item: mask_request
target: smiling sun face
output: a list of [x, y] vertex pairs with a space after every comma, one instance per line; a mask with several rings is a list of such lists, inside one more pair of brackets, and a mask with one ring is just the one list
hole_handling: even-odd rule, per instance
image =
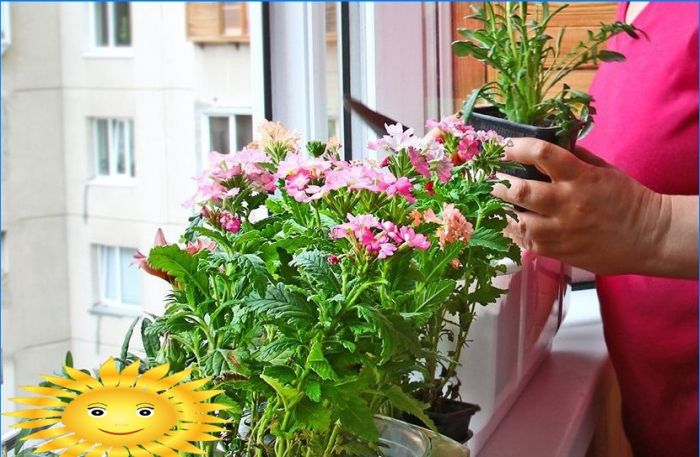
[[211, 433], [224, 430], [218, 425], [227, 421], [207, 413], [228, 408], [224, 405], [203, 402], [218, 394], [220, 390], [196, 391], [207, 383], [207, 378], [179, 384], [190, 375], [190, 369], [166, 377], [169, 368], [167, 364], [152, 368], [139, 376], [138, 361], [119, 372], [113, 360], [109, 359], [100, 369], [97, 379], [81, 371], [65, 366], [68, 377], [42, 376], [56, 387], [27, 386], [23, 389], [44, 397], [13, 398], [14, 402], [45, 409], [28, 409], [6, 414], [28, 420], [13, 426], [19, 428], [50, 427], [31, 434], [23, 439], [37, 439], [48, 440], [34, 452], [58, 451], [63, 456], [101, 457], [106, 453], [110, 457], [146, 457], [150, 455], [176, 457], [178, 451], [203, 454], [202, 450], [195, 447], [189, 442], [217, 440]]

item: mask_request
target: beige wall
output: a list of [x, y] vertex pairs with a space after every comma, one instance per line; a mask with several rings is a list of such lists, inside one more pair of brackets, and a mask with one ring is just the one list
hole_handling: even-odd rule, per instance
[[[203, 105], [251, 109], [249, 45], [196, 46], [186, 40], [184, 3], [132, 3], [132, 47], [125, 57], [102, 56], [89, 46], [89, 5], [83, 3], [11, 4], [12, 44], [3, 56], [2, 76], [3, 142], [2, 171], [2, 229], [6, 231], [6, 256], [11, 258], [2, 293], [2, 330], [3, 364], [8, 367], [3, 384], [3, 409], [15, 407], [4, 402], [16, 385], [37, 383], [39, 374], [59, 369], [66, 351], [72, 350], [77, 366], [95, 367], [108, 356], [117, 354], [124, 334], [134, 316], [97, 315], [91, 312], [96, 300], [97, 277], [93, 244], [101, 244], [150, 249], [156, 229], [162, 227], [170, 241], [176, 241], [190, 212], [180, 205], [195, 190], [191, 178], [196, 173], [199, 150], [196, 134]], [[136, 179], [118, 183], [95, 179], [88, 118], [95, 116], [133, 118]], [[168, 284], [144, 274], [142, 278], [142, 311], [161, 313]]]

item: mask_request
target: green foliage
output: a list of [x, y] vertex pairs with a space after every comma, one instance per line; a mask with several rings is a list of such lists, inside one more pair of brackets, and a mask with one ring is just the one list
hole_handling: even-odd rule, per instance
[[[409, 185], [415, 200], [388, 190], [379, 192], [348, 185], [334, 189], [322, 198], [300, 203], [279, 180], [274, 193], [252, 192], [239, 176], [230, 177], [231, 155], [212, 170], [227, 177], [220, 184], [225, 190], [237, 189], [229, 195], [204, 202], [201, 214], [193, 217], [181, 240], [185, 245], [172, 244], [153, 248], [148, 257], [148, 266], [172, 280], [164, 315], [142, 319], [140, 328], [146, 354], [142, 368], [167, 362], [174, 372], [190, 367], [194, 377], [211, 377], [210, 388], [223, 390], [214, 400], [232, 407], [220, 416], [230, 420], [232, 431], [244, 420], [251, 430], [244, 436], [225, 434], [220, 443], [228, 455], [251, 457], [341, 456], [379, 453], [374, 415], [388, 411], [412, 415], [433, 426], [424, 411], [445, 396], [457, 396], [456, 368], [477, 308], [493, 302], [504, 292], [492, 286], [493, 278], [503, 271], [498, 262], [506, 258], [518, 259], [517, 248], [501, 234], [510, 210], [491, 194], [494, 183], [490, 176], [504, 165], [502, 140], [483, 141], [480, 151], [469, 161], [451, 169], [451, 179], [439, 180], [417, 172], [406, 150], [396, 151], [386, 169]], [[347, 214], [371, 216], [383, 222], [386, 232], [379, 242], [395, 242], [391, 255], [381, 256], [349, 237], [330, 236], [348, 219]], [[317, 164], [342, 170], [353, 165], [329, 160], [331, 150], [337, 158], [338, 146], [312, 141], [306, 146]], [[259, 167], [272, 174], [282, 159], [287, 138], [276, 130], [270, 135], [285, 138], [264, 149], [275, 153]], [[460, 237], [444, 241], [440, 231], [453, 230], [450, 211], [463, 221]], [[456, 154], [460, 139], [444, 135], [444, 156]], [[240, 226], [225, 228], [220, 216], [226, 210], [240, 218]], [[392, 186], [392, 176], [373, 170], [370, 178]], [[133, 359], [127, 344], [137, 326], [135, 322], [128, 332], [121, 359]], [[445, 355], [437, 349], [444, 337], [453, 342], [456, 348]], [[247, 216], [261, 207], [267, 213], [257, 221]], [[411, 225], [417, 213], [436, 218]], [[323, 185], [322, 178], [313, 177], [313, 185]]]
[[[602, 25], [597, 33], [589, 31], [587, 37], [566, 53], [562, 52], [561, 45], [565, 27], [555, 38], [547, 33], [547, 27], [553, 18], [569, 5], [564, 4], [551, 11], [547, 1], [536, 5], [533, 12], [527, 2], [513, 2], [505, 3], [485, 2], [483, 6], [473, 6], [474, 13], [468, 18], [478, 21], [480, 28], [457, 30], [464, 39], [452, 43], [453, 50], [457, 56], [471, 56], [495, 69], [498, 75], [496, 81], [489, 82], [473, 91], [461, 110], [465, 119], [469, 118], [477, 101], [484, 100], [497, 108], [508, 120], [538, 126], [557, 126], [561, 136], [570, 135], [572, 131], [582, 130], [583, 135], [591, 127], [594, 111], [590, 104], [592, 100], [588, 94], [571, 88], [561, 82], [567, 75], [585, 65], [602, 62], [620, 62], [625, 60], [623, 54], [603, 49], [605, 42], [616, 34], [625, 33], [634, 38], [638, 37], [634, 26], [619, 22]], [[556, 89], [555, 95], [549, 95]]]

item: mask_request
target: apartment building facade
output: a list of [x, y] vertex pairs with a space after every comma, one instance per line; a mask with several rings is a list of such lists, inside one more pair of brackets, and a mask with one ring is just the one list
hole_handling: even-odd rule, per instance
[[[140, 272], [130, 259], [136, 248], [147, 252], [158, 228], [163, 228], [168, 239], [174, 242], [192, 210], [180, 206], [194, 190], [191, 178], [199, 171], [206, 150], [226, 152], [242, 147], [252, 138], [251, 59], [244, 4], [197, 4], [194, 8], [184, 3], [67, 3], [3, 4], [2, 111], [2, 320], [3, 410], [18, 386], [38, 382], [38, 374], [60, 369], [65, 353], [70, 350], [78, 367], [93, 367], [119, 351], [124, 333], [136, 317], [145, 313], [160, 314], [167, 285]], [[3, 433], [10, 422], [3, 420]]]

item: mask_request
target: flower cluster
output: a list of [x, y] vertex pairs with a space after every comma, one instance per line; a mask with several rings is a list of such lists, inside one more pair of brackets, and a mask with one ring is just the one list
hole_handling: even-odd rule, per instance
[[452, 162], [455, 166], [460, 165], [471, 160], [480, 153], [481, 145], [488, 142], [494, 141], [501, 145], [505, 145], [508, 141], [492, 130], [486, 131], [475, 131], [471, 125], [466, 124], [459, 118], [453, 116], [438, 121], [429, 119], [426, 123], [426, 127], [439, 130], [441, 133], [436, 137], [436, 141], [445, 145], [452, 152], [451, 157]]
[[280, 123], [265, 120], [258, 126], [258, 131], [260, 138], [254, 145], [269, 154], [273, 161], [278, 162], [284, 158], [289, 153], [299, 150], [299, 145], [300, 137], [298, 133], [289, 131]]
[[[194, 178], [198, 187], [194, 196], [185, 202], [182, 206], [189, 207], [196, 203], [216, 202], [221, 201], [228, 197], [234, 197], [242, 191], [241, 186], [246, 186], [250, 191], [258, 193], [272, 193], [275, 189], [275, 176], [264, 166], [270, 162], [270, 158], [261, 150], [254, 148], [245, 148], [240, 151], [230, 154], [221, 154], [217, 152], [209, 152], [209, 168], [205, 169], [200, 175]], [[231, 183], [238, 177], [242, 178], [241, 182]]]
[[439, 225], [436, 234], [439, 240], [440, 247], [444, 249], [446, 245], [459, 241], [466, 243], [469, 241], [473, 232], [473, 226], [455, 206], [454, 204], [444, 204], [440, 216], [437, 216], [432, 209], [427, 210], [423, 215], [423, 220], [428, 223], [434, 223]]
[[308, 202], [321, 199], [334, 190], [345, 189], [357, 191], [364, 190], [375, 193], [383, 193], [388, 196], [401, 195], [411, 204], [415, 199], [412, 194], [412, 182], [406, 177], [398, 178], [387, 169], [376, 167], [370, 164], [362, 162], [349, 162], [316, 158], [305, 158], [299, 153], [291, 153], [279, 165], [276, 176], [284, 181], [284, 187], [288, 194], [299, 202]]
[[380, 221], [375, 217], [369, 214], [354, 216], [348, 213], [347, 217], [348, 221], [332, 228], [330, 236], [335, 239], [348, 239], [356, 250], [364, 250], [372, 256], [376, 255], [377, 259], [382, 259], [392, 256], [398, 248], [405, 247], [421, 250], [426, 250], [430, 247], [430, 243], [426, 236], [415, 232], [413, 228], [397, 225], [389, 221]]

